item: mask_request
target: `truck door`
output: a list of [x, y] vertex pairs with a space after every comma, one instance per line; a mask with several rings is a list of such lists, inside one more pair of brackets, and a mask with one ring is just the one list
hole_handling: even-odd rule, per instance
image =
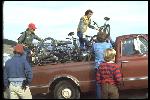
[[121, 57], [120, 62], [121, 60], [121, 66], [123, 77], [124, 89], [133, 89], [144, 88], [148, 88], [148, 54], [148, 42], [143, 36], [140, 36], [136, 37], [130, 37], [126, 38], [121, 41]]

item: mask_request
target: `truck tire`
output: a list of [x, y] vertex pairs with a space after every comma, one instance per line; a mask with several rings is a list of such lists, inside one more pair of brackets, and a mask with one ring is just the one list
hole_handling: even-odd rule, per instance
[[76, 87], [78, 86], [76, 86], [70, 82], [68, 81], [61, 81], [57, 84], [56, 85], [54, 89], [54, 93], [53, 91], [54, 95], [54, 98], [57, 99], [79, 99], [80, 97], [80, 92], [78, 88]]

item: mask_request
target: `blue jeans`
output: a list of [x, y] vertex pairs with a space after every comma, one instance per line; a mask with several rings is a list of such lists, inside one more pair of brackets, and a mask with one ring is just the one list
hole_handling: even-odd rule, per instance
[[88, 45], [88, 40], [84, 38], [83, 37], [83, 33], [79, 32], [77, 32], [77, 36], [79, 37], [80, 47], [82, 49], [86, 49], [87, 43]]
[[29, 48], [25, 48], [24, 51], [24, 57], [28, 62], [31, 66], [32, 64], [32, 60], [30, 56], [31, 53], [29, 52], [31, 52]]
[[100, 83], [99, 85], [96, 81], [96, 99], [101, 99], [101, 90]]
[[[98, 84], [97, 80], [96, 83], [96, 99], [101, 99], [101, 88], [100, 84]], [[97, 72], [97, 68], [95, 68], [95, 76]]]

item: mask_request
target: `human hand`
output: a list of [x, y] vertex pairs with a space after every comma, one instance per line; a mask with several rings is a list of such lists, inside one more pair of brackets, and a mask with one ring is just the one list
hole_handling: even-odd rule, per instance
[[3, 91], [6, 91], [7, 87], [5, 85], [3, 88]]
[[27, 87], [26, 86], [28, 85], [28, 81], [26, 80], [24, 80], [22, 84], [22, 89], [25, 90], [26, 90]]
[[44, 40], [45, 39], [41, 39], [42, 43]]
[[95, 28], [95, 30], [100, 30], [97, 28]]
[[25, 44], [23, 44], [24, 49], [25, 48], [27, 48], [29, 47]]

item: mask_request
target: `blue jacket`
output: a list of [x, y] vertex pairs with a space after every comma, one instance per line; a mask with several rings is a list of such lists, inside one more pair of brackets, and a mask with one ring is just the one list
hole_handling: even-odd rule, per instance
[[33, 77], [31, 65], [30, 67], [29, 63], [23, 58], [24, 57], [17, 54], [15, 54], [12, 58], [6, 61], [4, 69], [4, 74], [3, 72], [4, 76], [4, 86], [8, 87], [6, 86], [10, 85], [8, 83], [8, 78], [26, 78], [30, 84], [30, 81], [31, 83]]
[[95, 55], [95, 68], [98, 68], [100, 64], [104, 61], [104, 56], [103, 58], [104, 52], [107, 48], [112, 48], [112, 47], [111, 43], [104, 42], [100, 42], [98, 43], [94, 43], [93, 46], [93, 52]]

